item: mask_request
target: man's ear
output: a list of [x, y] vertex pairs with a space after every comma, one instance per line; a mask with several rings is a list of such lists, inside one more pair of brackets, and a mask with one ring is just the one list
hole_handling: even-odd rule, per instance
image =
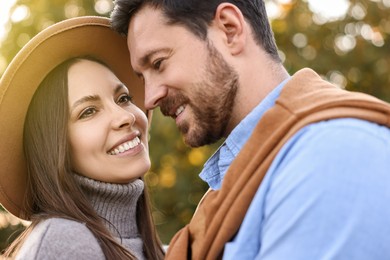
[[225, 42], [226, 46], [230, 49], [233, 55], [240, 53], [244, 47], [247, 35], [246, 22], [242, 13], [239, 8], [232, 4], [228, 3], [221, 3], [217, 8], [214, 19], [214, 24], [226, 35]]

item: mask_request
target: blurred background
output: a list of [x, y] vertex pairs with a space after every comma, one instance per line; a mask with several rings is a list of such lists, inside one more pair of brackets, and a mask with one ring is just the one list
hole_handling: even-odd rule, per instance
[[[312, 68], [329, 81], [346, 89], [368, 93], [390, 102], [390, 0], [265, 0], [277, 43], [286, 68], [291, 74], [304, 67]], [[151, 131], [150, 150], [152, 161], [152, 168], [145, 178], [151, 192], [154, 220], [163, 243], [168, 244], [174, 233], [189, 222], [199, 200], [207, 189], [207, 185], [200, 180], [198, 174], [208, 157], [216, 150], [219, 145], [191, 149], [185, 145], [172, 120], [163, 117], [157, 109], [154, 113]], [[113, 7], [112, 0], [0, 0], [0, 77], [17, 52], [37, 33], [51, 24], [72, 17], [87, 15], [109, 16]], [[6, 213], [0, 206], [0, 252], [27, 224]]]

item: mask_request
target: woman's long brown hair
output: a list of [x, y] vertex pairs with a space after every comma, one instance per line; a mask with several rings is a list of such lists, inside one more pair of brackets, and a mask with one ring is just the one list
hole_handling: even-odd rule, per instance
[[[117, 242], [92, 207], [80, 187], [73, 178], [70, 161], [69, 146], [67, 135], [67, 128], [69, 116], [68, 93], [68, 69], [81, 58], [75, 58], [67, 61], [55, 68], [44, 80], [34, 95], [29, 107], [24, 126], [24, 151], [26, 158], [28, 170], [28, 186], [25, 197], [31, 198], [31, 203], [26, 211], [31, 217], [32, 223], [24, 232], [8, 249], [6, 253], [9, 255], [19, 249], [24, 240], [35, 226], [44, 219], [55, 217], [65, 218], [84, 223], [91, 231], [98, 240], [107, 259], [135, 259], [135, 257]], [[144, 191], [137, 204], [137, 222], [144, 244], [144, 253], [147, 259], [163, 259], [164, 255], [161, 244], [156, 232], [151, 214], [146, 184]], [[83, 58], [95, 61], [99, 62], [92, 58]]]

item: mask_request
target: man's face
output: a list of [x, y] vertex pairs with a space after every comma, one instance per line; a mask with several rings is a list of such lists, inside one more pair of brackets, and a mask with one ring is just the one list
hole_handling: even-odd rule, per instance
[[160, 11], [146, 6], [136, 14], [130, 22], [128, 34], [128, 45], [131, 55], [132, 66], [139, 76], [144, 80], [145, 88], [145, 105], [148, 110], [159, 106], [164, 115], [174, 118], [177, 126], [182, 133], [187, 144], [194, 147], [212, 143], [227, 135], [230, 128], [231, 115], [238, 86], [238, 75], [225, 60], [220, 53], [210, 42], [202, 41], [182, 26], [174, 25], [168, 25]]

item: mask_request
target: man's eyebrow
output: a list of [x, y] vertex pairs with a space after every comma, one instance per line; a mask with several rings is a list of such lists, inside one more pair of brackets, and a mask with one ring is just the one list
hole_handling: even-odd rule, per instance
[[88, 95], [90, 96], [85, 96], [81, 98], [75, 102], [74, 103], [71, 108], [71, 112], [78, 106], [86, 102], [96, 101], [100, 100], [100, 97], [96, 95]]

